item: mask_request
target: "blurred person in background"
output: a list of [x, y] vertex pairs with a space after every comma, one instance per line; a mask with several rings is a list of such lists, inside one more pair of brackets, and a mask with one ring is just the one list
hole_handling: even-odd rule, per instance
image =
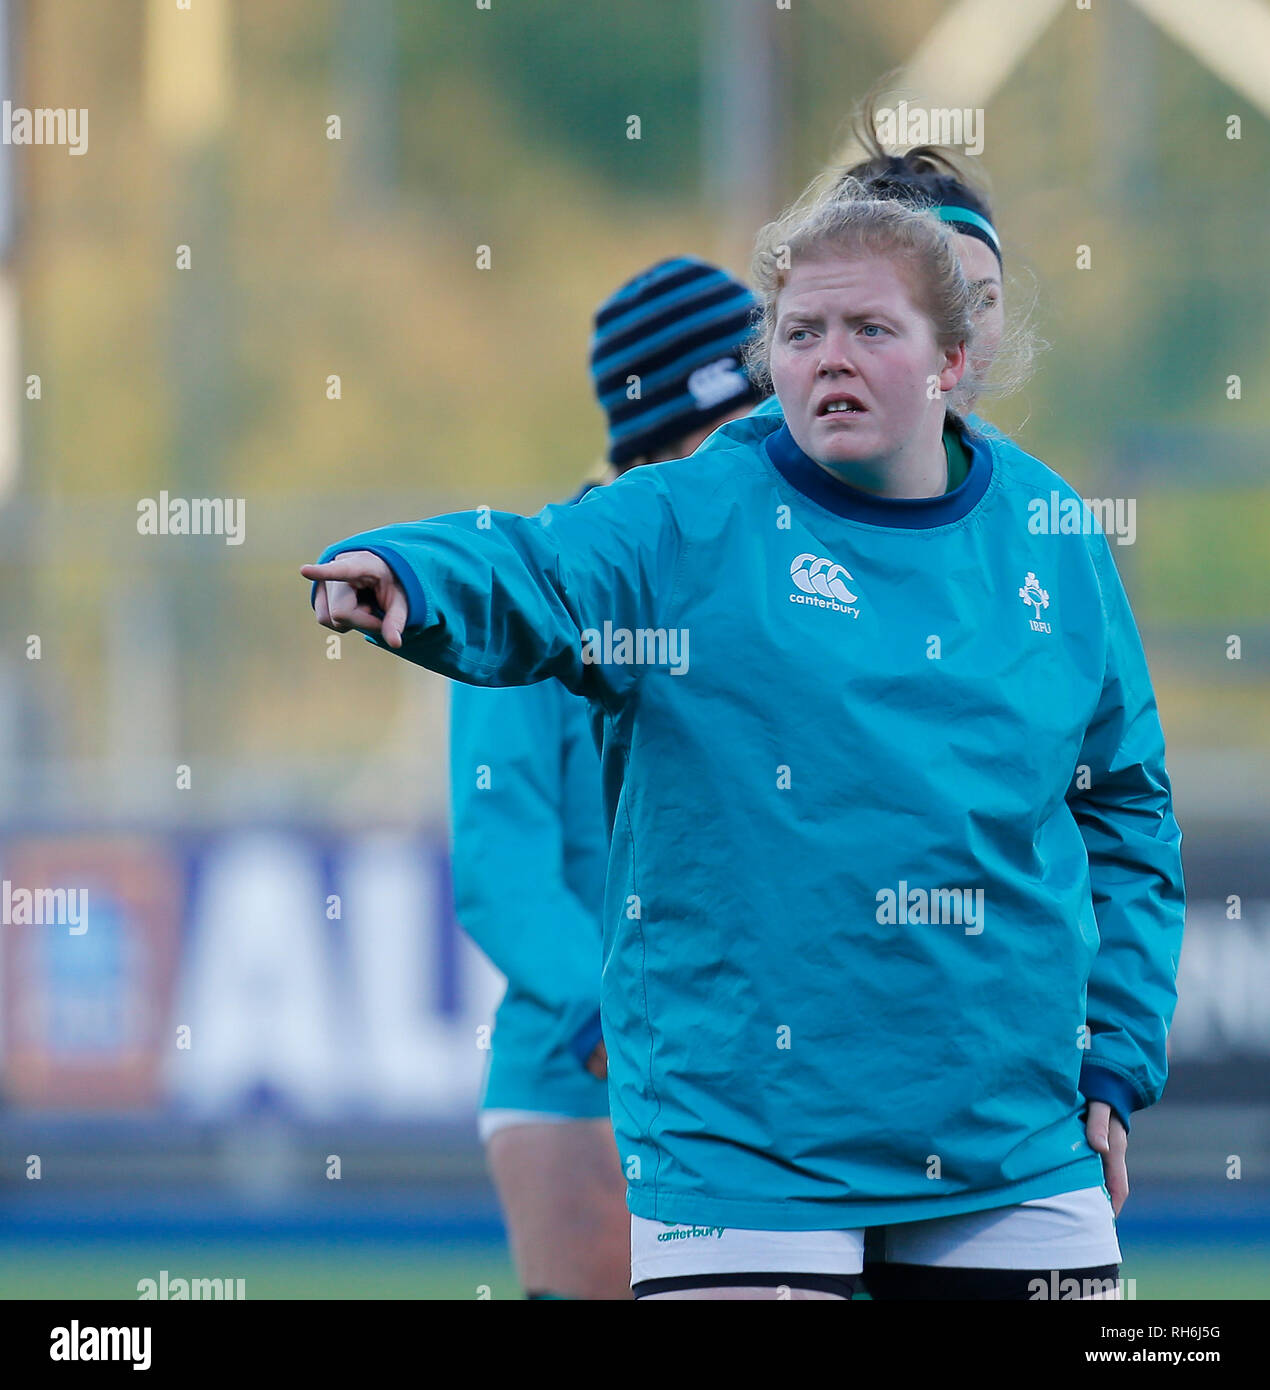
[[[629, 1299], [629, 1221], [624, 1181], [611, 1128], [599, 1010], [603, 895], [610, 840], [601, 798], [599, 755], [586, 700], [551, 680], [527, 687], [484, 688], [456, 683], [451, 688], [451, 788], [454, 888], [458, 920], [508, 980], [496, 1017], [478, 1125], [506, 1222], [518, 1277], [529, 1298]], [[712, 264], [682, 256], [658, 263], [626, 283], [596, 310], [590, 361], [596, 396], [608, 418], [608, 472], [599, 482], [586, 484], [572, 502], [638, 465], [685, 457], [719, 424], [746, 413], [760, 396], [741, 365], [757, 302], [745, 286]]]

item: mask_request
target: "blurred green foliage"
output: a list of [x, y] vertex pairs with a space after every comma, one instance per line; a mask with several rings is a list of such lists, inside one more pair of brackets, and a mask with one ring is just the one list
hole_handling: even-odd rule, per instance
[[[24, 151], [22, 233], [14, 264], [22, 301], [22, 371], [42, 374], [45, 396], [24, 409], [25, 463], [17, 500], [41, 525], [21, 528], [35, 550], [42, 621], [62, 634], [64, 740], [89, 750], [102, 739], [96, 696], [103, 650], [89, 567], [102, 556], [181, 591], [182, 730], [195, 750], [369, 748], [376, 730], [327, 717], [332, 678], [294, 566], [352, 528], [461, 505], [532, 505], [567, 493], [594, 468], [605, 441], [586, 366], [591, 311], [628, 275], [667, 254], [716, 254], [719, 217], [702, 199], [701, 10], [689, 0], [594, 5], [567, 0], [396, 0], [387, 14], [392, 59], [365, 92], [352, 86], [349, 34], [381, 0], [284, 0], [232, 5], [230, 99], [220, 137], [197, 157], [182, 154], [146, 116], [145, 7], [65, 0], [22, 8], [17, 51], [30, 98], [90, 107], [90, 154]], [[1263, 267], [1270, 166], [1265, 119], [1138, 14], [1112, 22], [1073, 10], [1055, 21], [988, 107], [985, 156], [1018, 303], [1035, 283], [1037, 328], [1052, 345], [1023, 393], [986, 411], [1088, 495], [1104, 492], [1118, 442], [1140, 425], [1202, 427], [1211, 443], [1188, 488], [1175, 476], [1139, 497], [1139, 538], [1124, 572], [1145, 628], [1212, 625], [1212, 664], [1158, 663], [1156, 680], [1170, 687], [1171, 745], [1264, 741], [1262, 721], [1237, 692], [1224, 713], [1210, 699], [1232, 685], [1220, 645], [1232, 623], [1264, 624], [1268, 583], [1261, 565], [1270, 495], [1262, 480], [1221, 481], [1224, 431], [1270, 430], [1270, 285]], [[781, 181], [772, 214], [838, 149], [846, 115], [879, 76], [903, 62], [944, 8], [938, 0], [887, 0], [887, 4], [797, 4], [785, 15], [788, 129], [776, 133]], [[200, 550], [197, 585], [176, 579], [195, 551], [148, 548], [128, 526], [129, 507], [161, 488], [248, 498], [248, 546]], [[342, 699], [368, 699], [388, 683], [387, 658], [347, 642]], [[391, 173], [380, 188], [365, 182], [372, 152]], [[174, 269], [179, 242], [193, 246], [193, 271]], [[330, 114], [344, 116], [343, 139], [325, 138]], [[1230, 114], [1243, 117], [1243, 139], [1225, 138]], [[1229, 374], [1242, 377], [1242, 400], [1226, 399]], [[642, 139], [625, 138], [629, 114], [641, 115]], [[1092, 248], [1092, 270], [1076, 269], [1079, 246]], [[329, 375], [341, 376], [341, 399], [326, 398]], [[480, 245], [491, 247], [492, 269], [476, 268]], [[360, 114], [388, 111], [388, 130]], [[181, 275], [205, 277], [194, 296]]]

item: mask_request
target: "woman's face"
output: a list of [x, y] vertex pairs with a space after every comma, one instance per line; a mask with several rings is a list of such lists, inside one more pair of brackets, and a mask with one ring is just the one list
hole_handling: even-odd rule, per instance
[[888, 465], [925, 436], [939, 437], [945, 408], [939, 393], [954, 388], [966, 368], [965, 348], [942, 349], [936, 344], [932, 322], [916, 304], [904, 274], [895, 263], [880, 257], [847, 258], [827, 252], [823, 257], [802, 258], [779, 293], [770, 361], [773, 384], [792, 436], [804, 453], [823, 465], [861, 465], [881, 481]]
[[988, 302], [976, 322], [976, 332], [969, 356], [969, 370], [980, 380], [989, 369], [1001, 343], [1004, 330], [1003, 290], [1000, 267], [994, 253], [981, 239], [955, 232], [952, 239], [958, 254], [964, 276], [973, 290], [981, 286], [987, 290]]

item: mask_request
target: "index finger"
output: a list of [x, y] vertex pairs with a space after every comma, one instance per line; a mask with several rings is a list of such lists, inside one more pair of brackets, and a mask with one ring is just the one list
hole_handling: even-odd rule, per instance
[[323, 564], [310, 563], [300, 566], [300, 572], [303, 577], [312, 580], [321, 580], [333, 579], [346, 581], [364, 574], [364, 568], [354, 562], [338, 557]]

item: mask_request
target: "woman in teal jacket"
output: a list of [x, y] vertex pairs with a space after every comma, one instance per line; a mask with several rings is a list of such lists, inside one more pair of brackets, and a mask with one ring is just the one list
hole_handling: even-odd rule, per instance
[[[1040, 1281], [1098, 1296], [1119, 1266], [1112, 1211], [1081, 1116], [1095, 1073], [1128, 1110], [1154, 1104], [1163, 1088], [1183, 906], [1179, 843], [1159, 721], [1140, 642], [1105, 539], [1066, 481], [1004, 440], [980, 434], [948, 407], [965, 372], [977, 305], [936, 217], [842, 188], [798, 204], [760, 234], [754, 266], [765, 316], [757, 363], [769, 367], [786, 423], [768, 437], [642, 471], [539, 517], [453, 515], [352, 536], [306, 567], [319, 619], [462, 681], [499, 686], [555, 678], [591, 702], [613, 832], [606, 885], [602, 1000], [613, 1121], [628, 1188], [636, 1295], [662, 1297], [849, 1296], [863, 1263], [863, 1227], [895, 1231], [894, 1265], [953, 1276], [962, 1296], [1032, 1297]], [[1056, 491], [1077, 524], [1051, 529], [1037, 508]], [[965, 480], [947, 490], [954, 449], [970, 458]], [[1014, 1229], [1005, 1252], [978, 1212]]]

